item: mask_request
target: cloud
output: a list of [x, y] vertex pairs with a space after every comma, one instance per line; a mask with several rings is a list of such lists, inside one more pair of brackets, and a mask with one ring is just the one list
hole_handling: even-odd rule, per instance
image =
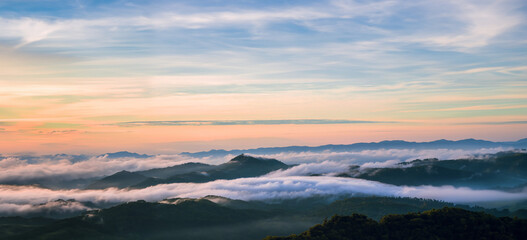
[[66, 155], [50, 158], [49, 156], [31, 157], [29, 161], [23, 157], [6, 157], [0, 160], [0, 183], [36, 183], [40, 180], [46, 179], [67, 181], [67, 180], [106, 176], [123, 170], [132, 171], [137, 171], [150, 169], [167, 167], [188, 162], [204, 162], [208, 158], [198, 159], [177, 155], [160, 155], [149, 158], [143, 158], [139, 159], [133, 158], [107, 158], [104, 156], [96, 157], [92, 157], [86, 160], [80, 161], [71, 158]]
[[[137, 171], [168, 167], [189, 162], [198, 162], [210, 164], [220, 164], [226, 162], [235, 157], [235, 155], [229, 155], [218, 157], [210, 157], [196, 158], [185, 155], [173, 154], [175, 155], [158, 155], [147, 158], [107, 158], [103, 155], [94, 157], [86, 156], [63, 155], [25, 156], [5, 156], [0, 159], [0, 184], [39, 184], [44, 180], [65, 181], [107, 176], [123, 170], [130, 171]], [[472, 150], [432, 149], [419, 150], [415, 149], [386, 149], [340, 152], [325, 151], [321, 152], [286, 152], [265, 155], [251, 154], [258, 157], [273, 158], [288, 164], [301, 164], [287, 170], [275, 172], [269, 176], [288, 176], [316, 174], [328, 175], [337, 174], [343, 172], [351, 165], [362, 165], [362, 167], [389, 167], [401, 162], [418, 159], [434, 158], [447, 159], [472, 158], [476, 155], [490, 154], [513, 149], [512, 148], [485, 148]]]
[[145, 121], [123, 122], [117, 123], [114, 125], [131, 127], [132, 126], [185, 126], [192, 125], [190, 126], [213, 125], [275, 125], [292, 124], [296, 125], [317, 124], [357, 124], [380, 123], [396, 123], [394, 122], [374, 121], [352, 120], [342, 120], [320, 119], [287, 119], [285, 120], [225, 120], [197, 121]]
[[15, 47], [17, 48], [33, 42], [39, 41], [43, 39], [47, 38], [53, 33], [64, 28], [64, 24], [55, 24], [45, 21], [37, 19], [28, 18], [14, 19], [4, 19], [0, 18], [0, 23], [2, 23], [2, 29], [3, 31], [2, 36], [7, 37], [21, 37], [21, 42]]
[[40, 204], [27, 204], [5, 203], [0, 203], [0, 215], [5, 216], [32, 216], [30, 215], [51, 217], [58, 216], [63, 217], [68, 216], [72, 216], [82, 212], [92, 210], [92, 208], [86, 206], [81, 203], [73, 201], [67, 201], [60, 200], [56, 201], [53, 201]]
[[289, 164], [308, 163], [330, 161], [337, 161], [342, 163], [358, 165], [364, 164], [370, 162], [385, 162], [389, 160], [402, 162], [410, 160], [432, 158], [437, 158], [442, 160], [453, 159], [468, 158], [478, 154], [490, 154], [504, 151], [513, 150], [513, 148], [497, 147], [499, 148], [485, 148], [468, 150], [460, 149], [384, 149], [370, 150], [334, 152], [330, 151], [314, 152], [309, 151], [303, 152], [283, 152], [275, 154], [251, 154], [253, 155], [268, 158], [274, 158]]
[[503, 125], [520, 124], [527, 124], [527, 121], [524, 121], [521, 120], [517, 121], [499, 121], [489, 122], [491, 121], [483, 122], [476, 122], [462, 123], [458, 123], [461, 125]]
[[371, 162], [365, 163], [360, 166], [361, 169], [370, 168], [385, 168], [394, 167], [401, 162], [398, 160], [387, 160], [389, 161], [381, 162]]
[[[458, 1], [435, 1], [429, 2], [428, 6], [423, 8], [430, 16], [422, 20], [436, 20], [441, 19], [445, 22], [436, 25], [444, 28], [439, 28], [431, 32], [429, 27], [427, 31], [416, 32], [407, 36], [400, 36], [391, 41], [404, 42], [417, 42], [438, 50], [445, 49], [461, 51], [487, 46], [493, 39], [518, 26], [524, 21], [524, 18], [519, 10], [521, 7], [520, 1], [485, 1], [462, 0]], [[447, 11], [438, 12], [437, 9], [447, 9]], [[409, 3], [409, 8], [413, 5]], [[422, 7], [418, 4], [414, 6]]]
[[124, 33], [128, 32], [150, 30], [155, 29], [159, 30], [171, 28], [196, 29], [214, 27], [231, 26], [248, 26], [265, 24], [270, 22], [283, 21], [297, 21], [318, 19], [332, 17], [327, 13], [311, 8], [298, 7], [281, 10], [272, 9], [264, 10], [248, 10], [213, 12], [208, 12], [185, 14], [167, 11], [163, 12], [156, 12], [149, 16], [140, 15], [130, 16], [125, 16], [105, 17], [93, 19], [45, 19], [25, 17], [19, 18], [0, 18], [0, 31], [1, 29], [0, 37], [9, 38], [20, 38], [20, 42], [16, 47], [21, 47], [25, 45], [47, 39], [66, 39], [79, 38], [84, 36], [89, 37], [90, 33], [105, 32], [120, 32]]
[[[115, 11], [100, 13], [98, 18], [54, 18], [56, 19], [30, 17], [26, 16], [18, 18], [0, 18], [0, 37], [20, 39], [19, 47], [35, 42], [46, 40], [80, 39], [109, 34], [115, 36], [150, 30], [189, 29], [248, 28], [252, 35], [258, 36], [267, 24], [286, 22], [306, 27], [315, 31], [327, 31], [327, 23], [320, 20], [328, 20], [339, 26], [340, 21], [357, 20], [354, 24], [363, 28], [376, 29], [384, 35], [388, 34], [392, 42], [418, 42], [428, 45], [444, 47], [469, 48], [485, 46], [495, 37], [519, 25], [523, 19], [520, 13], [516, 11], [519, 7], [516, 1], [432, 1], [424, 4], [390, 0], [386, 1], [362, 2], [343, 0], [333, 0], [333, 1], [293, 6], [273, 6], [261, 8], [233, 7], [228, 10], [190, 7], [186, 11], [182, 6], [175, 8], [169, 5], [153, 9], [142, 9], [133, 15], [134, 11], [121, 11], [126, 14], [115, 15]], [[408, 10], [425, 12], [428, 17], [423, 17], [422, 22], [433, 25], [435, 21], [456, 22], [444, 31], [430, 31], [423, 27], [419, 32], [412, 28], [413, 34], [390, 29], [382, 23], [394, 16], [406, 15]], [[332, 33], [341, 31], [343, 28], [329, 28]], [[407, 18], [416, 17], [414, 13]], [[368, 24], [361, 23], [364, 18]], [[435, 24], [441, 26], [445, 24]]]
[[502, 201], [514, 201], [527, 199], [527, 190], [513, 193], [493, 190], [474, 190], [467, 188], [458, 188], [450, 186], [437, 187], [427, 186], [420, 186], [414, 187], [389, 185], [377, 182], [359, 179], [324, 176], [315, 177], [305, 176], [289, 176], [285, 177], [273, 177], [243, 178], [231, 180], [221, 180], [205, 183], [181, 183], [158, 185], [149, 188], [129, 190], [112, 188], [103, 190], [52, 190], [29, 186], [0, 186], [0, 203], [23, 205], [44, 203], [58, 199], [74, 199], [78, 201], [89, 201], [97, 203], [120, 202], [132, 201], [141, 199], [149, 201], [159, 201], [163, 199], [179, 197], [196, 198], [212, 195], [216, 195], [235, 199], [273, 201], [283, 199], [305, 198], [316, 196], [330, 196], [337, 195], [350, 197], [356, 194], [369, 195], [428, 198], [457, 203], [480, 203]]
[[[90, 37], [90, 33], [99, 32], [113, 33], [117, 32], [124, 33], [136, 31], [155, 30], [164, 30], [172, 28], [190, 29], [248, 27], [258, 29], [267, 24], [279, 22], [294, 22], [298, 24], [308, 21], [314, 21], [322, 19], [346, 19], [371, 15], [376, 18], [386, 15], [388, 9], [396, 3], [392, 1], [385, 1], [363, 4], [354, 3], [353, 6], [343, 1], [334, 1], [330, 3], [313, 4], [294, 6], [279, 6], [260, 8], [232, 7], [228, 10], [210, 10], [200, 6], [199, 11], [195, 11], [195, 7], [189, 5], [194, 11], [186, 11], [184, 6], [174, 7], [169, 4], [155, 9], [145, 9], [143, 5], [139, 13], [129, 14], [134, 11], [121, 11], [127, 13], [122, 15], [115, 15], [116, 10], [98, 14], [102, 17], [90, 19], [74, 18], [70, 19], [60, 18], [34, 18], [30, 17], [12, 18], [0, 18], [0, 37], [22, 39], [17, 47], [47, 39], [53, 40], [77, 38], [83, 36]], [[257, 35], [257, 30], [251, 31]]]
[[314, 174], [336, 174], [348, 171], [349, 169], [349, 165], [341, 162], [329, 161], [325, 161], [320, 163], [313, 163], [301, 164], [288, 169], [275, 171], [268, 174], [264, 177], [275, 177], [296, 176], [302, 176]]

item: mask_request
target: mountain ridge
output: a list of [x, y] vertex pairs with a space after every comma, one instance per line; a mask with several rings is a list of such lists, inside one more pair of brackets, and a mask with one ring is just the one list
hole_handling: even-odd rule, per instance
[[200, 163], [186, 163], [164, 168], [159, 168], [135, 172], [121, 171], [98, 180], [87, 186], [86, 189], [102, 189], [111, 187], [122, 188], [143, 188], [159, 184], [186, 182], [200, 183], [212, 181], [219, 179], [229, 179], [260, 176], [276, 170], [289, 168], [290, 166], [275, 159], [270, 159], [250, 156], [242, 154], [221, 165], [211, 165]]

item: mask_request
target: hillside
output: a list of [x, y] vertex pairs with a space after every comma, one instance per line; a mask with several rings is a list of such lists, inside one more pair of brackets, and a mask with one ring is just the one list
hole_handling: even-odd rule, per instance
[[350, 216], [335, 216], [321, 224], [315, 225], [305, 232], [298, 235], [293, 235], [286, 237], [268, 237], [264, 240], [322, 240], [333, 239], [337, 240], [366, 239], [370, 240], [383, 239], [389, 239], [393, 240], [404, 239], [446, 239], [450, 240], [485, 239], [524, 239], [527, 235], [527, 220], [514, 219], [506, 217], [499, 218], [488, 214], [477, 212], [473, 212], [457, 208], [442, 208], [444, 209], [426, 211], [422, 213], [412, 213], [400, 215], [388, 215], [384, 217], [378, 222], [359, 214], [354, 214]]
[[[356, 197], [339, 200], [331, 203], [324, 198], [292, 199], [274, 203], [268, 203], [257, 201], [249, 201], [235, 200], [217, 196], [207, 196], [199, 199], [185, 198], [177, 198], [167, 199], [157, 202], [134, 201], [105, 209], [90, 211], [79, 216], [61, 220], [17, 218], [0, 218], [0, 239], [172, 239], [176, 237], [181, 240], [192, 239], [211, 239], [240, 240], [261, 239], [268, 235], [288, 235], [300, 232], [321, 221], [326, 218], [336, 215], [352, 215], [358, 213], [379, 221], [383, 216], [391, 214], [406, 214], [410, 212], [420, 212], [436, 208], [453, 207], [453, 204], [432, 200], [404, 198], [374, 197]], [[527, 217], [525, 210], [510, 212], [506, 210], [487, 209], [458, 205], [458, 207], [473, 211], [484, 211], [498, 217], [509, 216]]]
[[164, 168], [159, 168], [134, 172], [122, 171], [95, 181], [88, 185], [85, 189], [102, 189], [111, 187], [120, 188], [144, 188], [160, 184], [189, 182], [196, 183], [200, 183], [212, 181], [219, 179], [231, 179], [249, 177], [257, 177], [277, 170], [291, 167], [275, 159], [258, 158], [242, 154], [221, 165], [211, 165], [199, 163], [187, 163]]
[[103, 178], [92, 183], [85, 188], [88, 189], [103, 189], [112, 187], [119, 188], [125, 188], [139, 183], [144, 181], [148, 178], [138, 173], [131, 172], [125, 171], [121, 171], [109, 176]]
[[349, 172], [340, 176], [347, 176], [397, 185], [408, 185], [412, 186], [423, 185], [436, 185], [434, 186], [448, 185], [487, 189], [492, 188], [513, 188], [527, 184], [527, 153], [517, 152], [503, 152], [493, 155], [486, 156], [482, 159], [463, 159], [449, 160], [427, 159], [401, 163], [393, 167], [381, 168], [367, 168], [351, 167]]

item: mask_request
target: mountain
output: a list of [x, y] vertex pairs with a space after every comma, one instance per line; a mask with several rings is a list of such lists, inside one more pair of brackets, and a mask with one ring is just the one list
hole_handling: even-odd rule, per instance
[[289, 166], [275, 159], [270, 159], [253, 157], [241, 154], [228, 162], [217, 166], [217, 167], [211, 170], [206, 172], [206, 175], [214, 179], [231, 179], [249, 177], [254, 177], [263, 175], [276, 170], [289, 168]]
[[297, 235], [292, 235], [288, 237], [268, 237], [264, 240], [300, 240], [345, 239], [390, 239], [394, 240], [401, 239], [446, 239], [450, 240], [483, 239], [524, 239], [527, 234], [527, 220], [521, 219], [513, 219], [506, 217], [499, 218], [488, 214], [469, 211], [457, 208], [442, 208], [444, 209], [426, 211], [422, 213], [412, 213], [401, 215], [388, 215], [384, 217], [378, 222], [359, 214], [354, 214], [350, 216], [335, 216], [321, 224], [315, 225], [307, 231]]
[[223, 157], [229, 155], [238, 155], [243, 153], [259, 155], [263, 155], [276, 154], [286, 152], [322, 152], [324, 151], [337, 152], [356, 151], [382, 149], [471, 149], [492, 148], [496, 148], [500, 147], [504, 148], [523, 149], [527, 149], [527, 138], [512, 142], [495, 142], [483, 140], [467, 139], [457, 141], [445, 140], [444, 139], [427, 142], [411, 142], [399, 140], [394, 140], [377, 142], [349, 144], [345, 145], [325, 145], [312, 147], [306, 146], [297, 146], [279, 147], [261, 148], [238, 150], [214, 150], [191, 153], [189, 152], [184, 152], [180, 154], [198, 158], [207, 157]]
[[201, 171], [188, 172], [174, 175], [164, 179], [156, 178], [149, 178], [133, 186], [135, 188], [143, 188], [164, 183], [178, 183], [187, 182], [200, 183], [212, 181], [220, 179], [230, 179], [261, 176], [276, 170], [289, 168], [290, 166], [275, 159], [258, 158], [241, 154], [228, 162], [215, 166], [208, 165], [204, 166], [193, 166], [200, 169]]
[[28, 218], [22, 217], [16, 216], [18, 217], [0, 217], [0, 238], [3, 239], [25, 232], [28, 232], [47, 225], [51, 224], [57, 220], [52, 219], [39, 217], [37, 218]]
[[119, 158], [149, 158], [154, 156], [152, 155], [142, 154], [134, 153], [126, 151], [119, 151], [121, 152], [108, 153], [100, 155], [98, 156], [101, 157], [105, 157], [110, 159]]
[[491, 188], [512, 188], [522, 186], [527, 184], [527, 153], [519, 152], [502, 152], [497, 154], [484, 156], [484, 159], [468, 159], [446, 160], [429, 159], [400, 163], [396, 167], [386, 168], [361, 168], [357, 166], [350, 167], [350, 172], [339, 176], [346, 176], [364, 179], [397, 185], [409, 185], [413, 186], [422, 185], [433, 185], [437, 186], [446, 185], [461, 186], [486, 189]]
[[80, 189], [84, 188], [93, 182], [98, 180], [100, 178], [94, 177], [86, 178], [70, 179], [66, 180], [60, 177], [45, 176], [43, 177], [29, 177], [26, 179], [14, 179], [4, 180], [0, 182], [1, 185], [16, 185], [14, 186], [29, 185], [38, 186], [43, 188], [54, 189], [73, 189], [75, 188]]
[[196, 230], [200, 228], [207, 229], [213, 226], [227, 227], [237, 224], [255, 221], [268, 217], [269, 213], [253, 210], [243, 210], [227, 208], [203, 199], [192, 201], [183, 201], [176, 204], [151, 203], [143, 201], [131, 202], [107, 209], [92, 212], [78, 217], [57, 221], [39, 228], [12, 236], [12, 239], [171, 239], [175, 236], [183, 236], [190, 229]]
[[148, 178], [138, 173], [131, 172], [125, 171], [121, 171], [111, 175], [103, 178], [94, 182], [86, 187], [86, 189], [103, 189], [112, 187], [119, 188], [125, 188], [139, 183], [144, 181]]
[[183, 164], [165, 168], [159, 168], [135, 172], [147, 177], [158, 178], [167, 178], [175, 175], [188, 173], [193, 172], [198, 172], [207, 171], [215, 167], [207, 164], [190, 162]]
[[419, 212], [448, 207], [455, 207], [471, 211], [488, 213], [498, 217], [517, 217], [527, 219], [527, 211], [523, 209], [514, 211], [510, 211], [507, 209], [492, 209], [475, 206], [463, 205], [429, 199], [409, 198], [381, 197], [379, 196], [369, 196], [365, 197], [355, 197], [338, 200], [314, 210], [313, 214], [317, 216], [326, 217], [330, 217], [334, 215], [351, 215], [355, 213], [362, 214], [377, 221], [387, 214], [405, 214], [411, 212]]
[[102, 189], [111, 187], [122, 188], [144, 188], [160, 184], [189, 182], [196, 183], [200, 183], [212, 181], [219, 179], [231, 179], [247, 177], [256, 177], [281, 169], [285, 169], [291, 167], [275, 159], [257, 158], [241, 154], [228, 162], [218, 165], [209, 165], [201, 163], [187, 163], [170, 167], [153, 169], [135, 172], [122, 171], [95, 181], [87, 186], [86, 189]]
[[[413, 212], [430, 210], [434, 208], [453, 207], [453, 204], [433, 200], [404, 198], [376, 197], [355, 197], [329, 202], [327, 198], [291, 199], [271, 203], [267, 202], [234, 200], [218, 196], [207, 196], [199, 199], [185, 198], [177, 198], [167, 199], [157, 202], [136, 201], [122, 204], [104, 209], [90, 211], [75, 217], [59, 220], [44, 219], [40, 221], [22, 218], [0, 218], [0, 239], [175, 239], [234, 240], [261, 239], [269, 235], [287, 235], [300, 232], [330, 216], [337, 214], [348, 215], [359, 213], [384, 221], [382, 217], [388, 214], [405, 214]], [[460, 207], [473, 211], [485, 211], [497, 216], [512, 216], [525, 217], [527, 214], [525, 210], [513, 212], [458, 205]]]

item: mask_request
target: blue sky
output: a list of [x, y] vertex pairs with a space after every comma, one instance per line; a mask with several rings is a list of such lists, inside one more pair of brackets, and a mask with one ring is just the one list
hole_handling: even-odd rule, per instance
[[[449, 138], [439, 133], [453, 131], [456, 125], [471, 126], [469, 130], [450, 138], [476, 137], [494, 137], [498, 140], [513, 139], [526, 135], [527, 107], [527, 59], [526, 2], [517, 0], [489, 1], [354, 1], [350, 0], [312, 1], [20, 1], [4, 0], [0, 2], [0, 63], [4, 66], [0, 73], [0, 127], [12, 142], [47, 133], [60, 131], [88, 135], [95, 132], [112, 136], [121, 130], [109, 130], [100, 126], [120, 126], [128, 122], [154, 122], [133, 128], [144, 128], [157, 122], [228, 121], [232, 123], [260, 123], [281, 121], [285, 123], [314, 122], [326, 124], [368, 122], [376, 126], [383, 122], [386, 132], [396, 132], [388, 136], [358, 134], [368, 140], [382, 138], [405, 138], [404, 131], [422, 131], [421, 127], [450, 126], [417, 139]], [[269, 138], [261, 135], [200, 138], [191, 141], [209, 141], [245, 138]], [[38, 144], [64, 144], [73, 137], [53, 138], [40, 136]], [[313, 130], [311, 137], [334, 142], [343, 141], [344, 136], [316, 136], [321, 132]], [[277, 136], [289, 143], [299, 143], [288, 136]], [[492, 134], [479, 134], [492, 127]], [[309, 125], [300, 131], [312, 131]], [[173, 130], [179, 127], [164, 126]], [[173, 141], [186, 141], [182, 138]]]

